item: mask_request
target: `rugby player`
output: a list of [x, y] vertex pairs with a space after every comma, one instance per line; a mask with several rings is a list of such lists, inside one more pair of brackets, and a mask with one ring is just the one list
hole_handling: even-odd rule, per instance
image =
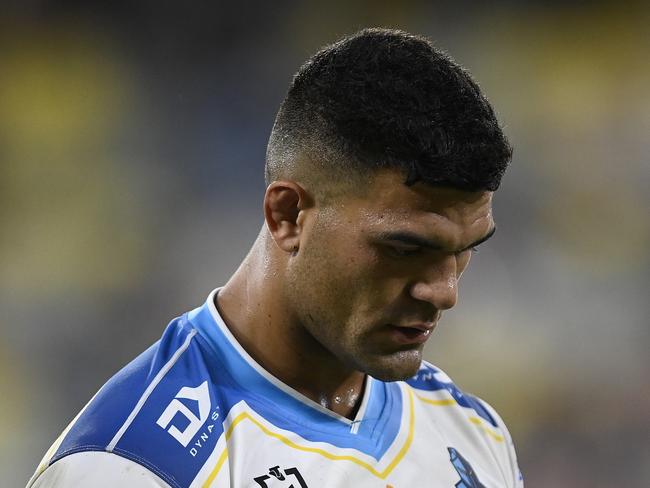
[[468, 72], [424, 38], [395, 30], [365, 29], [320, 50], [299, 69], [278, 112], [268, 144], [265, 172], [267, 187], [263, 202], [264, 224], [248, 255], [227, 283], [211, 292], [204, 304], [170, 322], [162, 338], [109, 380], [81, 411], [47, 453], [28, 487], [395, 487], [522, 487], [523, 483], [510, 436], [501, 418], [486, 402], [461, 391], [443, 371], [423, 360], [423, 348], [445, 311], [457, 304], [458, 282], [475, 249], [496, 231], [491, 201], [513, 153], [492, 108]]

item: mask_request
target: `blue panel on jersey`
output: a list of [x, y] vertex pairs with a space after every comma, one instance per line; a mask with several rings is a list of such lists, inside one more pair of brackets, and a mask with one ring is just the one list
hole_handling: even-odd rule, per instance
[[359, 430], [359, 435], [366, 435], [377, 442], [378, 449], [375, 456], [382, 456], [393, 442], [399, 431], [401, 426], [402, 417], [405, 412], [400, 388], [397, 382], [386, 383], [372, 380], [372, 389], [378, 390], [373, 395], [366, 411]]
[[492, 416], [476, 397], [463, 392], [452, 382], [443, 382], [436, 378], [436, 374], [441, 373], [439, 370], [427, 363], [423, 363], [422, 367], [415, 376], [407, 380], [408, 384], [417, 389], [428, 391], [437, 391], [443, 389], [447, 390], [458, 404], [464, 407], [474, 409], [478, 415], [495, 427], [499, 426]]
[[53, 458], [52, 462], [72, 452], [95, 449], [104, 450], [128, 416], [149, 381], [149, 368], [156, 354], [157, 344], [154, 344], [109, 380], [100, 390], [67, 434]]
[[[127, 430], [114, 451], [128, 457], [134, 454], [147, 461], [160, 468], [180, 486], [188, 486], [207, 459], [223, 430], [222, 424], [223, 418], [222, 404], [212, 381], [214, 371], [208, 370], [206, 360], [195, 336], [189, 346], [150, 395], [144, 407]], [[170, 414], [165, 422], [163, 413], [169, 409]], [[198, 395], [199, 399], [183, 397], [183, 392], [188, 396]], [[183, 433], [187, 433], [187, 437], [183, 438]], [[206, 394], [200, 397], [202, 391]]]
[[[139, 412], [114, 448], [113, 452], [143, 465], [155, 473], [173, 487], [188, 486], [209, 455], [222, 431], [222, 421], [216, 396], [211, 387], [202, 352], [194, 339], [152, 391]], [[123, 369], [105, 384], [68, 433], [50, 463], [75, 452], [94, 450], [104, 451], [127, 419], [151, 382], [184, 343], [192, 329], [186, 318], [182, 317], [173, 321], [167, 328], [161, 340]], [[200, 427], [184, 447], [171, 433], [174, 427], [181, 433], [191, 424], [190, 419], [200, 413], [196, 400], [181, 398], [174, 404], [175, 398], [184, 387], [195, 388], [207, 380], [210, 407]], [[183, 404], [190, 415], [172, 415], [164, 428], [157, 423], [163, 412], [171, 405]], [[185, 416], [185, 422], [177, 420]]]

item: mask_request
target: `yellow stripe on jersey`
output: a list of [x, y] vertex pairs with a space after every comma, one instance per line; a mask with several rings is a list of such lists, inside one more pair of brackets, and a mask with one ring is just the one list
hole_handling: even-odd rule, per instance
[[[500, 442], [504, 442], [504, 437], [496, 433], [491, 429], [486, 426], [484, 420], [478, 417], [468, 417], [468, 419], [471, 423], [476, 425], [482, 429], [486, 433], [492, 437], [495, 441]], [[425, 403], [436, 406], [448, 406], [457, 405], [457, 402], [453, 398], [443, 399], [436, 400], [427, 398], [419, 395], [416, 395], [418, 399]]]
[[491, 436], [495, 441], [500, 442], [504, 442], [504, 437], [494, 432], [483, 423], [486, 422], [482, 419], [477, 417], [469, 417], [470, 422], [478, 426], [485, 432]]
[[[408, 388], [409, 400], [409, 429], [407, 438], [396, 456], [383, 471], [379, 471], [369, 464], [362, 460], [350, 455], [340, 455], [334, 454], [319, 448], [304, 446], [299, 445], [282, 435], [272, 431], [265, 426], [246, 412], [241, 413], [235, 418], [225, 434], [226, 444], [231, 436], [236, 426], [244, 420], [249, 420], [255, 425], [265, 434], [279, 440], [286, 445], [297, 450], [318, 454], [328, 459], [335, 461], [350, 461], [364, 468], [380, 479], [385, 479], [401, 461], [406, 454], [413, 440], [414, 428], [414, 403], [412, 390]], [[206, 488], [215, 480], [228, 456], [228, 451], [227, 446], [219, 457], [215, 467], [202, 486]]]
[[445, 406], [456, 405], [456, 401], [453, 399], [447, 399], [435, 400], [426, 398], [419, 395], [416, 395], [419, 399], [425, 403], [426, 403], [437, 406]]

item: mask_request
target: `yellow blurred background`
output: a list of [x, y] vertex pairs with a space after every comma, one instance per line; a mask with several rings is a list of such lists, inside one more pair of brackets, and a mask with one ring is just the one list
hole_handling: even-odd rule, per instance
[[650, 344], [649, 321], [650, 257], [650, 6], [641, 2], [433, 2], [429, 1], [225, 2], [91, 2], [33, 1], [3, 3], [0, 15], [0, 389], [0, 469], [3, 486], [23, 486], [50, 443], [106, 379], [156, 339], [171, 318], [202, 303], [211, 289], [226, 282], [260, 227], [265, 144], [276, 111], [295, 69], [318, 47], [365, 26], [387, 26], [427, 35], [473, 73], [497, 110], [515, 149], [514, 160], [495, 199], [498, 235], [481, 249], [463, 279], [459, 307], [445, 316], [428, 350], [428, 358], [449, 373], [463, 389], [481, 396], [497, 408], [511, 428], [527, 487], [650, 487]]

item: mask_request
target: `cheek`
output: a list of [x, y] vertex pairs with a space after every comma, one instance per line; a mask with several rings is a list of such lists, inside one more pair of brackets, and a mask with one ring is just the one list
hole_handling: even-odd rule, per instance
[[305, 254], [305, 258], [311, 261], [314, 268], [324, 275], [329, 277], [332, 282], [351, 280], [356, 281], [362, 279], [374, 267], [375, 257], [365, 244], [359, 240], [359, 236], [353, 232], [331, 231], [321, 233], [313, 243], [313, 248]]
[[338, 305], [340, 307], [345, 305], [347, 284], [356, 280], [356, 271], [357, 259], [349, 246], [327, 239], [319, 239], [312, 242], [311, 246], [304, 248], [303, 253], [296, 260], [294, 274], [296, 281], [300, 281], [305, 292], [309, 294], [314, 302], [320, 304], [321, 309]]
[[314, 283], [312, 298], [320, 304], [321, 310], [332, 317], [336, 317], [341, 323], [356, 322], [369, 313], [375, 308], [382, 286], [376, 257], [372, 254], [358, 246], [341, 243], [331, 242], [329, 247], [325, 247], [308, 258], [314, 263], [306, 267], [305, 272], [311, 275], [309, 279]]
[[335, 218], [324, 219], [316, 223], [305, 240], [300, 258], [302, 262], [300, 272], [303, 283], [310, 285], [311, 300], [320, 307], [321, 311], [336, 317], [343, 321], [352, 320], [351, 315], [360, 315], [363, 310], [367, 311], [376, 300], [373, 296], [382, 286], [382, 267], [378, 251], [367, 242], [364, 230], [353, 225], [354, 219], [347, 219], [341, 214]]

